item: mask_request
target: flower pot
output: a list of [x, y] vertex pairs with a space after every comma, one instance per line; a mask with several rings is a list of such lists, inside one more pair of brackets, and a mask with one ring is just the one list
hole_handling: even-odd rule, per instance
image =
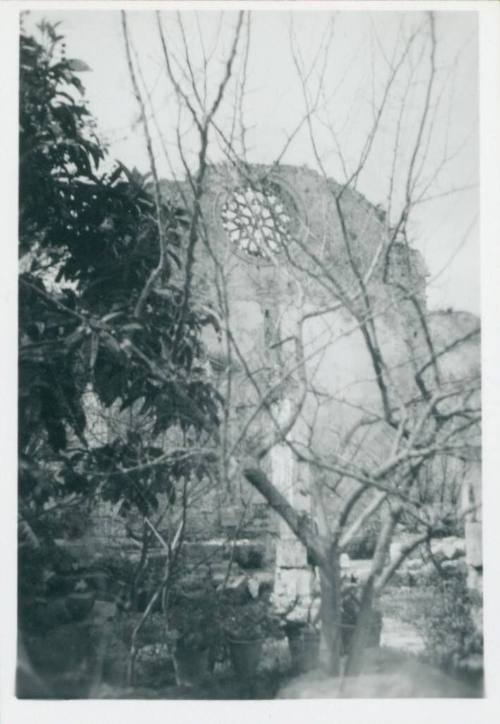
[[296, 631], [292, 632], [288, 632], [287, 635], [293, 670], [299, 673], [303, 673], [315, 668], [318, 666], [320, 641], [320, 636], [317, 632], [303, 631]]
[[244, 679], [255, 676], [261, 656], [263, 640], [253, 640], [249, 641], [237, 640], [229, 640], [229, 648], [232, 665], [239, 679]]
[[208, 675], [208, 656], [209, 652], [208, 648], [202, 650], [190, 649], [186, 649], [179, 647], [176, 649], [173, 657], [176, 680], [178, 686], [195, 686], [201, 683]]

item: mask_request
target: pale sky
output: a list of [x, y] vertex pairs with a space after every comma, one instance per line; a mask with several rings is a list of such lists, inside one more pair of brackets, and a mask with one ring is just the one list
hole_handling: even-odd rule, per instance
[[[327, 173], [341, 182], [345, 178], [339, 150], [348, 169], [354, 168], [373, 118], [373, 109], [381, 99], [391, 57], [398, 58], [410, 34], [423, 23], [424, 35], [416, 40], [391, 91], [369, 159], [357, 185], [370, 201], [387, 207], [396, 130], [400, 122], [398, 157], [395, 169], [393, 215], [401, 202], [405, 177], [418, 128], [429, 69], [429, 35], [424, 12], [344, 12], [256, 10], [252, 14], [243, 114], [247, 135], [248, 162], [271, 164], [305, 113], [303, 92], [290, 48], [291, 37], [306, 70], [316, 61], [307, 83], [310, 100], [317, 92], [320, 67], [324, 68], [323, 90], [313, 121], [314, 139]], [[439, 197], [418, 207], [411, 226], [411, 242], [423, 252], [431, 275], [428, 298], [430, 308], [452, 307], [479, 313], [478, 108], [477, 20], [474, 12], [443, 12], [436, 14], [436, 73], [428, 122], [432, 124], [432, 135], [424, 134], [425, 158], [419, 157], [417, 165], [422, 164], [422, 182], [430, 181], [427, 195]], [[67, 38], [67, 56], [83, 59], [92, 69], [81, 77], [101, 135], [108, 140], [110, 155], [145, 172], [149, 164], [126, 64], [119, 11], [77, 11], [32, 12], [24, 24], [30, 29], [42, 16], [51, 21], [62, 21], [59, 29]], [[178, 103], [167, 81], [153, 12], [129, 12], [131, 34], [157, 125], [151, 120], [158, 166], [162, 176], [183, 175], [177, 147]], [[181, 13], [195, 75], [200, 78], [202, 41], [208, 55], [213, 50], [208, 76], [208, 95], [210, 100], [221, 77], [237, 14], [204, 11]], [[305, 123], [283, 156], [284, 163], [318, 168]], [[178, 60], [177, 74], [182, 81], [186, 66], [178, 21], [174, 12], [162, 13], [169, 48]], [[235, 62], [235, 79], [220, 110], [218, 123], [228, 133], [244, 60], [243, 51]], [[195, 139], [188, 117], [184, 114], [179, 119], [188, 160], [194, 159]], [[225, 159], [214, 133], [209, 155], [213, 163]], [[406, 98], [406, 106], [401, 122], [399, 109]], [[219, 43], [214, 43], [220, 26]], [[160, 146], [158, 129], [164, 140]]]

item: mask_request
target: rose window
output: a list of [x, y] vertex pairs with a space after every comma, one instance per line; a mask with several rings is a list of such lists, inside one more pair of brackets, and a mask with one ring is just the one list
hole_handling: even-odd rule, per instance
[[268, 184], [267, 186], [258, 188], [248, 186], [235, 190], [226, 201], [221, 210], [222, 225], [232, 243], [239, 250], [254, 258], [269, 259], [283, 251], [283, 245], [292, 242], [291, 230], [294, 207], [292, 200], [285, 197], [281, 189], [275, 184]]

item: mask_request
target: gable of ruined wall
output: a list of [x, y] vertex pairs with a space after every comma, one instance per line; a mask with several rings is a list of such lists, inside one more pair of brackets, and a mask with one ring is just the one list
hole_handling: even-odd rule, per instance
[[[312, 254], [325, 271], [334, 273], [341, 280], [346, 291], [351, 291], [357, 287], [346, 247], [346, 234], [353, 260], [362, 276], [367, 273], [380, 247], [387, 248], [388, 230], [383, 212], [354, 190], [346, 189], [339, 202], [345, 225], [345, 236], [334, 198], [341, 188], [336, 183], [305, 167], [282, 166], [272, 167], [254, 165], [242, 172], [226, 165], [208, 167], [206, 174], [201, 199], [202, 221], [195, 253], [200, 276], [213, 264], [213, 259], [222, 266], [229, 277], [229, 283], [238, 299], [262, 299], [271, 303], [281, 299], [285, 302], [297, 289], [289, 286], [293, 261], [304, 271], [301, 281], [317, 299], [321, 299], [321, 287], [308, 284], [307, 270], [319, 271], [307, 254]], [[224, 230], [221, 218], [221, 209], [229, 194], [237, 188], [248, 185], [256, 188], [263, 179], [273, 181], [292, 198], [298, 212], [294, 232], [299, 242], [290, 247], [290, 260], [280, 254], [274, 266], [261, 260], [251, 260], [234, 250]], [[390, 255], [393, 269], [387, 284], [410, 273], [418, 276], [424, 274], [423, 263], [414, 250], [407, 254], [404, 267], [401, 253], [394, 249]], [[162, 182], [162, 190], [171, 202], [191, 207], [192, 192], [188, 185], [175, 182]], [[371, 276], [379, 287], [382, 281], [385, 254], [379, 254], [380, 260]]]

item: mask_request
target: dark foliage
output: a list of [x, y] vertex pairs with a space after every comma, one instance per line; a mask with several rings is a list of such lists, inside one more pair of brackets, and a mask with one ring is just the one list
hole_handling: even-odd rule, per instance
[[380, 531], [380, 522], [377, 516], [375, 516], [368, 521], [362, 532], [355, 537], [346, 549], [347, 554], [354, 560], [363, 559], [369, 559], [373, 557], [377, 543], [378, 538]]
[[[163, 200], [159, 209], [154, 205], [149, 178], [118, 163], [112, 167], [87, 107], [80, 73], [91, 70], [81, 61], [64, 57], [63, 38], [55, 26], [42, 22], [36, 37], [20, 34], [19, 238], [20, 260], [19, 293], [19, 470], [20, 516], [29, 535], [25, 542], [43, 544], [50, 526], [46, 509], [71, 494], [88, 501], [97, 494], [113, 502], [122, 501], [124, 514], [133, 505], [145, 514], [155, 509], [158, 494], [165, 493], [174, 501], [176, 479], [204, 473], [203, 461], [185, 455], [166, 459], [165, 451], [156, 438], [172, 429], [193, 439], [214, 431], [218, 422], [218, 397], [207, 381], [200, 360], [200, 332], [207, 319], [197, 308], [183, 303], [183, 240], [190, 221], [187, 213]], [[91, 386], [100, 412], [114, 404], [123, 411], [134, 406], [149, 423], [104, 443], [88, 440], [88, 407], [84, 394]], [[154, 270], [158, 270], [153, 287], [147, 285]]]
[[169, 625], [174, 634], [177, 648], [187, 650], [195, 650], [199, 651], [215, 647], [220, 639], [220, 630], [218, 601], [212, 587], [208, 586], [192, 594], [182, 590], [174, 590], [170, 597], [168, 615]]
[[425, 655], [434, 663], [448, 671], [466, 668], [470, 657], [483, 657], [483, 639], [478, 622], [474, 620], [474, 614], [482, 612], [482, 604], [480, 595], [468, 588], [465, 574], [458, 572], [457, 574], [440, 580], [434, 587], [432, 600], [427, 606], [421, 624], [426, 646]]
[[[56, 58], [61, 37], [51, 25], [41, 24], [41, 41], [21, 35], [20, 120], [20, 246], [25, 271], [20, 276], [20, 454], [29, 454], [34, 445], [46, 444], [55, 456], [67, 450], [69, 432], [83, 440], [86, 422], [81, 392], [90, 381], [102, 405], [107, 406], [118, 400], [124, 409], [140, 399], [144, 412], [151, 412], [157, 434], [174, 425], [201, 427], [217, 424], [216, 398], [197, 362], [200, 353], [199, 332], [205, 319], [192, 308], [183, 319], [178, 316], [183, 294], [172, 268], [181, 264], [183, 228], [189, 223], [185, 213], [164, 203], [160, 211], [167, 241], [159, 282], [138, 317], [135, 305], [159, 259], [159, 230], [147, 178], [118, 164], [111, 173], [99, 171], [106, 154], [94, 131], [83, 96], [83, 87], [77, 73], [88, 69], [79, 61]], [[108, 469], [125, 453], [119, 448], [94, 453], [93, 460]], [[32, 468], [25, 467], [29, 487], [34, 485]], [[84, 483], [74, 478], [71, 482], [78, 487]], [[148, 444], [145, 456], [152, 451]]]
[[269, 602], [265, 599], [257, 599], [246, 603], [234, 604], [226, 601], [222, 601], [223, 622], [222, 627], [228, 640], [247, 641], [262, 640], [268, 638], [279, 638], [283, 636], [283, 630], [280, 619], [274, 612]]

